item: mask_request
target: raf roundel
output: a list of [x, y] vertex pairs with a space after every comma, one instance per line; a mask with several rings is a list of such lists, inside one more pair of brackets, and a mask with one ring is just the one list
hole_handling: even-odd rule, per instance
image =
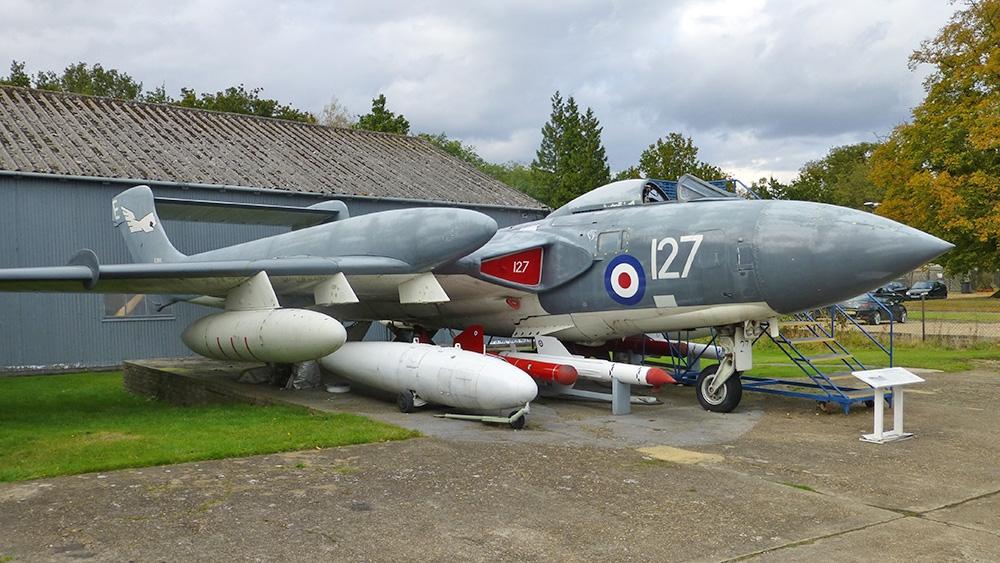
[[609, 296], [617, 302], [624, 305], [634, 305], [640, 302], [644, 295], [646, 281], [644, 269], [639, 261], [631, 255], [620, 255], [609, 262], [605, 271], [605, 286]]

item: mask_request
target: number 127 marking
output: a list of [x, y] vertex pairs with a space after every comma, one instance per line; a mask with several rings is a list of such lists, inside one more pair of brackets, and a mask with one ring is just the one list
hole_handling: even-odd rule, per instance
[[[668, 237], [661, 239], [651, 239], [651, 255], [652, 279], [683, 279], [688, 277], [693, 262], [703, 240], [704, 234], [684, 235], [679, 238], [680, 243], [674, 237]], [[682, 270], [680, 272], [670, 270], [678, 255], [681, 243], [693, 243]], [[658, 260], [658, 253], [664, 250], [669, 246], [669, 253], [661, 264]]]

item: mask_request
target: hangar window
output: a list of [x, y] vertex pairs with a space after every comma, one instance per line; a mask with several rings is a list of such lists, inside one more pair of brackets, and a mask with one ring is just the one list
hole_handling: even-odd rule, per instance
[[104, 320], [131, 320], [154, 319], [170, 319], [174, 318], [173, 314], [157, 310], [157, 304], [144, 294], [104, 294]]

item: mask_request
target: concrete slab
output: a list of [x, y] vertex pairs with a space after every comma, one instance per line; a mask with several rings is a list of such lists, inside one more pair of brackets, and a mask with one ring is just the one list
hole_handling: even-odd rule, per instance
[[549, 560], [716, 560], [895, 519], [897, 514], [705, 466], [658, 462], [630, 450], [468, 442], [427, 439], [67, 477], [0, 487], [0, 553], [21, 560], [62, 560], [86, 557], [96, 561], [155, 560], [447, 560], [480, 561]]
[[928, 519], [957, 525], [972, 529], [983, 531], [1000, 536], [1000, 494], [994, 493], [982, 497], [967, 501], [957, 505], [929, 512], [924, 515]]
[[747, 559], [753, 561], [795, 562], [827, 560], [833, 558], [840, 562], [866, 562], [873, 561], [888, 562], [995, 561], [1000, 560], [1000, 543], [995, 535], [913, 517], [902, 517], [890, 522], [865, 527], [861, 529], [776, 550]]
[[849, 415], [823, 413], [810, 403], [748, 393], [736, 414], [719, 416], [697, 408], [690, 388], [663, 390], [664, 405], [636, 407], [632, 416], [612, 417], [606, 404], [540, 400], [525, 430], [435, 418], [433, 409], [409, 415], [397, 413], [393, 403], [366, 396], [293, 392], [257, 387], [260, 401], [289, 401], [324, 410], [350, 410], [418, 429], [433, 437], [409, 441], [75, 476], [0, 486], [0, 559], [35, 560], [255, 559], [418, 560], [720, 560], [739, 559], [808, 560], [835, 557], [839, 560], [1000, 560], [1000, 476], [994, 463], [1000, 453], [1000, 421], [992, 414], [1000, 393], [998, 371], [986, 369], [962, 374], [935, 374], [907, 402], [907, 428], [917, 433], [914, 440], [881, 446], [858, 441], [858, 435], [871, 429], [871, 412], [862, 408]]
[[[934, 394], [910, 394], [906, 400], [906, 430], [916, 433], [914, 439], [881, 445], [860, 442], [857, 437], [872, 430], [873, 418], [871, 409], [854, 409], [849, 415], [824, 413], [808, 402], [746, 393], [743, 408], [766, 409], [768, 413], [750, 432], [729, 442], [695, 449], [726, 455], [728, 466], [738, 471], [771, 480], [805, 486], [826, 494], [848, 498], [861, 503], [902, 511], [923, 512], [961, 502], [1000, 490], [1000, 477], [996, 463], [1000, 456], [1000, 421], [992, 407], [1000, 401], [1000, 378], [995, 371], [980, 370], [961, 374], [923, 374], [927, 382], [916, 387]], [[887, 421], [891, 426], [891, 411], [887, 411]]]

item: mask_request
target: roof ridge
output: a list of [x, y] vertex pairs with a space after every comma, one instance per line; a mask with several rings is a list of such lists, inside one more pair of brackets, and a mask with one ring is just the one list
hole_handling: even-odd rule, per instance
[[273, 118], [106, 97], [11, 86], [0, 87], [0, 170], [69, 176], [117, 179], [141, 177], [145, 181], [226, 185], [239, 184], [261, 189], [283, 189], [334, 196], [358, 195], [409, 199], [420, 198], [458, 203], [544, 209], [544, 205], [421, 137], [325, 126]]
[[114, 103], [162, 108], [168, 108], [168, 111], [177, 111], [200, 112], [220, 116], [231, 116], [238, 119], [251, 119], [290, 124], [296, 126], [317, 127], [328, 130], [349, 131], [356, 131], [362, 134], [381, 135], [417, 139], [418, 135], [409, 135], [348, 127], [340, 127], [274, 117], [270, 117], [244, 113], [197, 108], [167, 103], [150, 102], [142, 100], [132, 100], [110, 96], [101, 96], [54, 90], [0, 84], [0, 89], [8, 89], [21, 91], [32, 95], [81, 98], [91, 100], [99, 100]]

